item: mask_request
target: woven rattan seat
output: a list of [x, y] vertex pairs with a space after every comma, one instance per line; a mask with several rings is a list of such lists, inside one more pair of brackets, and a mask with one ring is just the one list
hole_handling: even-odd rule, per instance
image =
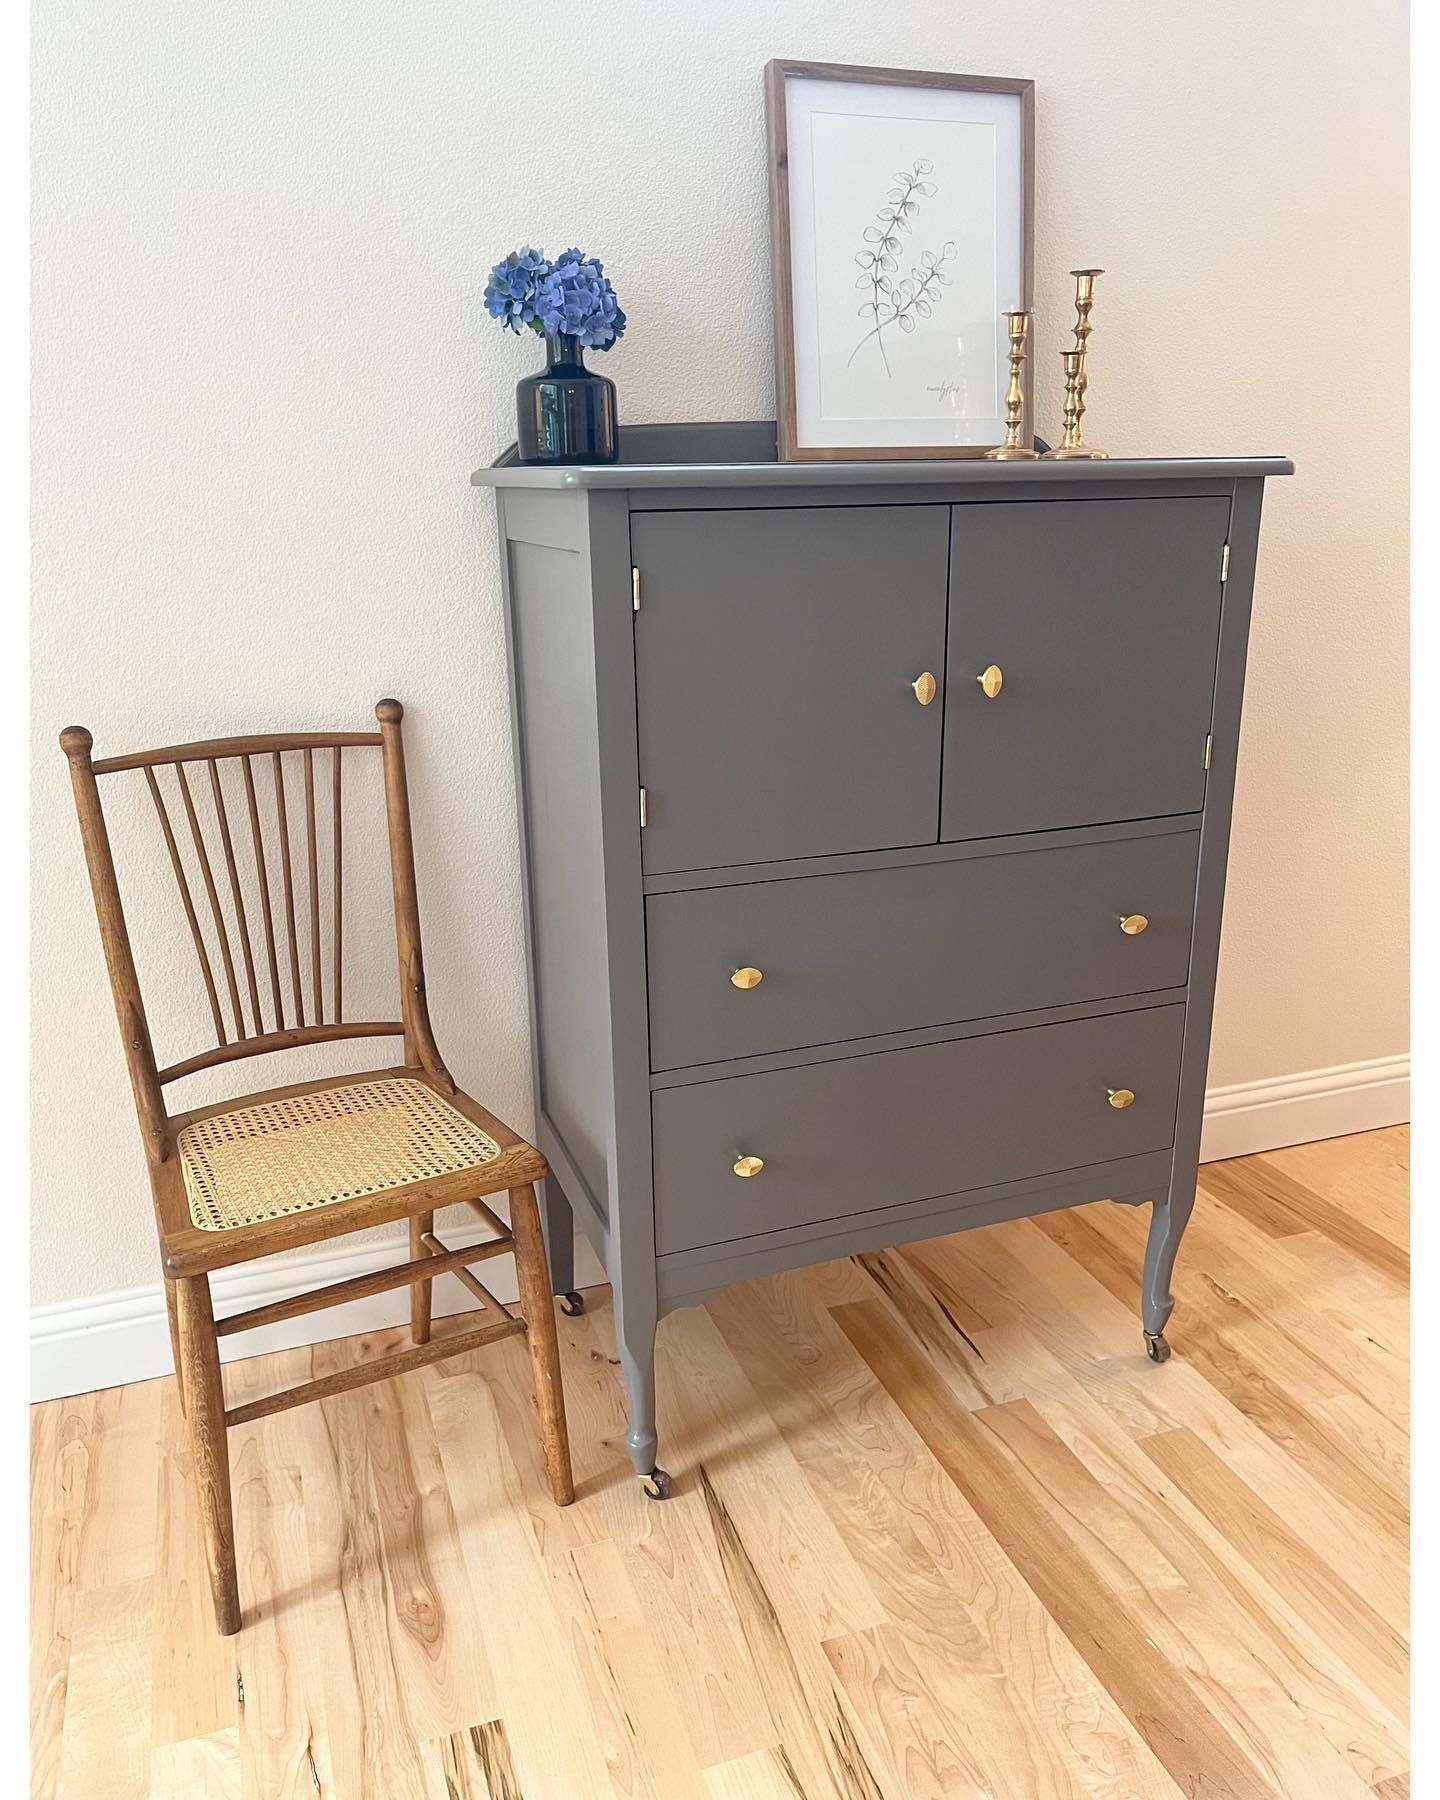
[[497, 1142], [419, 1080], [382, 1076], [374, 1080], [241, 1107], [204, 1118], [179, 1132], [178, 1145], [191, 1220], [201, 1230], [223, 1231], [490, 1164], [501, 1152]]

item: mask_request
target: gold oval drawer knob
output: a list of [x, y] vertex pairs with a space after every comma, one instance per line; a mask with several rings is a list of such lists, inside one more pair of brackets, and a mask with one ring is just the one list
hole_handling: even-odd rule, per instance
[[911, 684], [917, 700], [923, 706], [928, 706], [935, 698], [937, 691], [936, 679], [932, 673], [924, 671]]
[[976, 679], [986, 697], [993, 700], [1001, 693], [1003, 686], [1003, 672], [997, 665], [991, 664]]
[[1107, 1088], [1109, 1107], [1120, 1110], [1126, 1109], [1134, 1103], [1136, 1097], [1133, 1091], [1126, 1088]]
[[731, 983], [736, 989], [749, 990], [758, 986], [764, 978], [762, 970], [752, 966], [744, 966], [734, 970], [730, 978]]
[[1147, 916], [1137, 913], [1120, 918], [1119, 927], [1122, 933], [1131, 936], [1139, 935], [1147, 929], [1149, 922]]
[[733, 1165], [733, 1172], [737, 1177], [750, 1178], [759, 1174], [764, 1168], [763, 1159], [753, 1155], [743, 1155], [737, 1159]]

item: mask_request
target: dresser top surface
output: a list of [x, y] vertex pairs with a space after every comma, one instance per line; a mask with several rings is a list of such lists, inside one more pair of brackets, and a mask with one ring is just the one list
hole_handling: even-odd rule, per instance
[[1110, 458], [1099, 461], [987, 461], [980, 457], [869, 461], [843, 460], [782, 463], [777, 460], [775, 425], [769, 420], [622, 426], [619, 461], [611, 464], [528, 466], [520, 463], [513, 443], [493, 464], [472, 474], [472, 485], [540, 489], [786, 487], [960, 485], [1042, 488], [1054, 484], [1253, 478], [1293, 474], [1293, 462], [1282, 456], [1167, 458]]

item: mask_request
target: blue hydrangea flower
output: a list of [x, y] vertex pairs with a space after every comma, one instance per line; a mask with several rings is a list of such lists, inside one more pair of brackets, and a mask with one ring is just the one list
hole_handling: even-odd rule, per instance
[[606, 351], [624, 332], [626, 319], [600, 260], [586, 257], [578, 248], [567, 249], [539, 280], [534, 297], [534, 315], [541, 328], [548, 334], [575, 336], [583, 347]]
[[484, 296], [486, 311], [516, 333], [524, 326], [536, 327], [535, 298], [540, 279], [551, 269], [542, 252], [525, 247], [512, 253], [492, 268]]

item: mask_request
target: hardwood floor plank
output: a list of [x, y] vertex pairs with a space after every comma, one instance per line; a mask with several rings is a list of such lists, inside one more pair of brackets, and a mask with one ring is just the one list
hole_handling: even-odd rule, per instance
[[743, 1757], [707, 1768], [705, 1776], [709, 1800], [806, 1800], [797, 1775], [786, 1751], [780, 1745], [753, 1752]]
[[92, 1589], [151, 1578], [155, 1572], [157, 1499], [156, 1471], [161, 1441], [161, 1401], [169, 1381], [148, 1381], [102, 1391], [96, 1396], [94, 1426], [99, 1465], [92, 1482], [87, 1482], [87, 1504], [79, 1541], [75, 1580], [78, 1588]]
[[[266, 1420], [231, 1432], [230, 1447], [243, 1630], [235, 1640], [242, 1795], [289, 1800], [316, 1800], [343, 1775], [332, 1758], [326, 1699], [326, 1665], [338, 1657], [349, 1663], [349, 1643], [325, 1636], [326, 1612], [312, 1606], [312, 1532], [321, 1521], [313, 1515], [301, 1470], [284, 1455], [289, 1448], [275, 1422]], [[226, 1381], [237, 1397], [254, 1398], [282, 1378], [283, 1360], [265, 1356], [229, 1368]], [[335, 1734], [343, 1744], [349, 1728]]]
[[[349, 1390], [317, 1404], [335, 1458], [344, 1523], [338, 1572], [348, 1635], [348, 1662], [358, 1712], [349, 1713], [349, 1692], [337, 1708], [333, 1748], [342, 1766], [358, 1750], [365, 1791], [390, 1800], [424, 1800], [418, 1742], [410, 1707], [427, 1696], [412, 1692], [408, 1636], [397, 1614], [412, 1596], [403, 1589], [397, 1599], [388, 1558], [390, 1516], [370, 1462], [369, 1432], [376, 1418], [378, 1387]], [[313, 1366], [317, 1380], [349, 1360], [329, 1346], [318, 1346]], [[382, 1355], [395, 1344], [380, 1336], [365, 1345], [361, 1354]], [[339, 1720], [346, 1719], [348, 1741], [342, 1741]]]
[[505, 1446], [492, 1392], [482, 1374], [453, 1373], [432, 1385], [429, 1401], [440, 1453], [457, 1507], [457, 1518], [478, 1612], [495, 1636], [492, 1658], [497, 1717], [503, 1718], [518, 1779], [526, 1796], [566, 1795], [566, 1800], [611, 1800], [616, 1792], [601, 1746], [614, 1731], [613, 1723], [598, 1721], [591, 1712], [592, 1698], [552, 1595], [552, 1584], [530, 1516], [529, 1498]]
[[[222, 1637], [213, 1629], [213, 1611], [191, 1463], [177, 1391], [172, 1381], [162, 1396], [163, 1441], [160, 1452], [155, 1587], [156, 1624], [152, 1681], [152, 1741], [157, 1748], [188, 1742], [197, 1746], [216, 1745], [214, 1755], [202, 1748], [186, 1753], [207, 1771], [238, 1724], [238, 1674], [235, 1639]], [[175, 1766], [190, 1766], [183, 1757]]]
[[[982, 1695], [987, 1740], [1011, 1746], [992, 1757], [997, 1792], [1006, 1791], [1005, 1759], [1011, 1754], [1037, 1794], [1115, 1794], [1116, 1800], [1173, 1795], [1175, 1787], [1059, 1629], [816, 1296], [807, 1270], [732, 1290], [709, 1306], [865, 1571], [905, 1651], [962, 1715], [973, 1720]], [[1000, 1333], [991, 1330], [980, 1339], [987, 1348]]]
[[79, 1540], [86, 1508], [86, 1491], [95, 1471], [95, 1395], [53, 1401], [33, 1409], [31, 1433], [31, 1547], [30, 1570], [31, 1614], [30, 1674], [31, 1800], [53, 1800], [57, 1791], [66, 1709]]
[[1336, 1503], [1333, 1496], [1178, 1354], [1160, 1370], [1141, 1358], [1111, 1359], [1096, 1365], [1067, 1370], [1097, 1407], [1136, 1439], [1189, 1426], [1281, 1517], [1304, 1517], [1312, 1544], [1332, 1568], [1349, 1571], [1378, 1613], [1392, 1627], [1403, 1632], [1408, 1614], [1408, 1581], [1405, 1553], [1387, 1534], [1378, 1536]]
[[1056, 1551], [1053, 1517], [1035, 1499], [991, 1434], [961, 1413], [923, 1359], [898, 1340], [873, 1302], [835, 1309], [843, 1329], [1108, 1692], [1114, 1697], [1182, 1791], [1200, 1791], [1224, 1800], [1255, 1800], [1255, 1795], [1281, 1793], [1209, 1713], [1179, 1667], [1160, 1656], [1131, 1616], [1079, 1557]]
[[147, 1800], [150, 1782], [150, 1636], [154, 1626], [153, 1581], [148, 1577], [76, 1592], [63, 1742], [56, 1792], [59, 1800]]
[[744, 1542], [702, 1464], [697, 1473], [732, 1600], [761, 1683], [772, 1725], [796, 1772], [800, 1791], [809, 1800], [904, 1800], [903, 1790], [881, 1787], [873, 1763], [860, 1742], [827, 1667], [821, 1675], [805, 1643], [792, 1643]]
[[1257, 1156], [1229, 1162], [1207, 1164], [1201, 1173], [1204, 1190], [1246, 1216], [1256, 1217], [1255, 1207], [1258, 1200], [1267, 1219], [1281, 1212], [1295, 1218], [1298, 1229], [1313, 1228], [1401, 1284], [1409, 1278], [1409, 1258], [1405, 1250], [1350, 1211], [1335, 1204], [1295, 1178], [1269, 1156]]
[[682, 1311], [667, 1322], [667, 1348], [660, 1379], [660, 1402], [680, 1438], [683, 1461], [706, 1466], [712, 1486], [723, 1495], [725, 1509], [757, 1558], [787, 1621], [805, 1619], [817, 1640], [883, 1622], [885, 1613], [766, 1409], [760, 1403], [711, 1316], [699, 1308]]
[[[1266, 1334], [1264, 1344], [1236, 1329], [1235, 1307], [1225, 1293], [1212, 1290], [1208, 1302], [1191, 1305], [1174, 1339], [1189, 1364], [1350, 1512], [1359, 1526], [1385, 1535], [1401, 1552], [1408, 1540], [1408, 1508], [1371, 1467], [1354, 1455], [1350, 1443], [1310, 1408], [1315, 1400], [1336, 1398], [1336, 1385], [1316, 1363], [1277, 1332]], [[1229, 1314], [1222, 1327], [1215, 1315], [1219, 1308]], [[1192, 1283], [1189, 1290], [1193, 1302], [1200, 1290]]]
[[[599, 1473], [581, 1489], [576, 1503], [597, 1507], [610, 1537], [620, 1551], [628, 1579], [653, 1637], [698, 1761], [705, 1767], [736, 1761], [773, 1743], [763, 1697], [716, 1558], [709, 1521], [697, 1482], [682, 1480], [669, 1500], [659, 1506], [643, 1497], [622, 1444], [626, 1421], [607, 1290], [582, 1319], [573, 1321], [577, 1346], [584, 1354], [577, 1382], [567, 1377], [567, 1403], [572, 1433], [589, 1430], [606, 1451]], [[671, 1328], [668, 1320], [661, 1331], [661, 1361], [668, 1356]]]
[[1335, 1647], [1352, 1671], [1397, 1717], [1404, 1718], [1408, 1703], [1408, 1660], [1405, 1642], [1319, 1557], [1302, 1537], [1258, 1498], [1193, 1432], [1184, 1429], [1143, 1440], [1140, 1447], [1209, 1519], [1224, 1521], [1224, 1535], [1256, 1570], [1278, 1585], [1324, 1640]]
[[618, 1731], [605, 1746], [605, 1760], [620, 1791], [654, 1800], [705, 1800], [703, 1773], [683, 1724], [669, 1677], [627, 1577], [622, 1555], [612, 1542], [604, 1540], [571, 1548], [566, 1557], [573, 1580], [556, 1580], [557, 1608], [567, 1621], [589, 1691], [598, 1698], [591, 1705], [596, 1718]]
[[461, 1730], [421, 1746], [430, 1800], [527, 1800], [515, 1772], [503, 1721], [497, 1719]]
[[242, 1800], [242, 1778], [238, 1725], [205, 1736], [159, 1745], [151, 1751], [149, 1800]]
[[[1115, 1590], [1148, 1639], [1185, 1672], [1215, 1718], [1281, 1786], [1286, 1772], [1326, 1795], [1359, 1797], [1376, 1773], [1392, 1771], [1403, 1754], [1403, 1729], [1389, 1734], [1377, 1720], [1374, 1700], [1355, 1702], [1350, 1672], [1288, 1612], [1256, 1593], [1252, 1575], [1237, 1573], [1233, 1552], [1206, 1534], [1177, 1494], [1147, 1492], [1133, 1480], [1138, 1460], [1130, 1443], [1095, 1435], [1087, 1418], [1078, 1428], [1062, 1407], [1058, 1426], [1026, 1401], [977, 1415], [977, 1420], [1011, 1450], [1017, 1465], [1055, 1516], [1058, 1533], [1071, 1550], [1105, 1578], [1110, 1561], [1136, 1568], [1140, 1584]], [[1166, 1585], [1154, 1582], [1145, 1569], [1158, 1549], [1178, 1577]]]
[[1264, 1161], [1349, 1213], [1353, 1213], [1401, 1247], [1408, 1245], [1410, 1202], [1409, 1127], [1396, 1126], [1346, 1137], [1296, 1145], [1265, 1153]]
[[[1279, 1564], [1252, 1565], [1226, 1536], [1106, 1414], [1074, 1378], [1030, 1338], [1013, 1335], [1008, 1351], [1037, 1411], [1070, 1453], [1114, 1501], [1114, 1553], [1127, 1558], [1134, 1540], [1158, 1535], [1184, 1586], [1154, 1591], [1142, 1619], [1154, 1637], [1189, 1667], [1232, 1736], [1266, 1746], [1267, 1766], [1299, 1771], [1313, 1758], [1317, 1731], [1362, 1784], [1405, 1764], [1404, 1727], [1361, 1682], [1325, 1638], [1312, 1629], [1291, 1602]], [[1311, 1783], [1329, 1792], [1338, 1780], [1322, 1762]], [[1234, 1667], [1236, 1677], [1218, 1684], [1213, 1672]], [[1057, 1501], [1071, 1491], [1063, 1481], [1057, 1484]]]

